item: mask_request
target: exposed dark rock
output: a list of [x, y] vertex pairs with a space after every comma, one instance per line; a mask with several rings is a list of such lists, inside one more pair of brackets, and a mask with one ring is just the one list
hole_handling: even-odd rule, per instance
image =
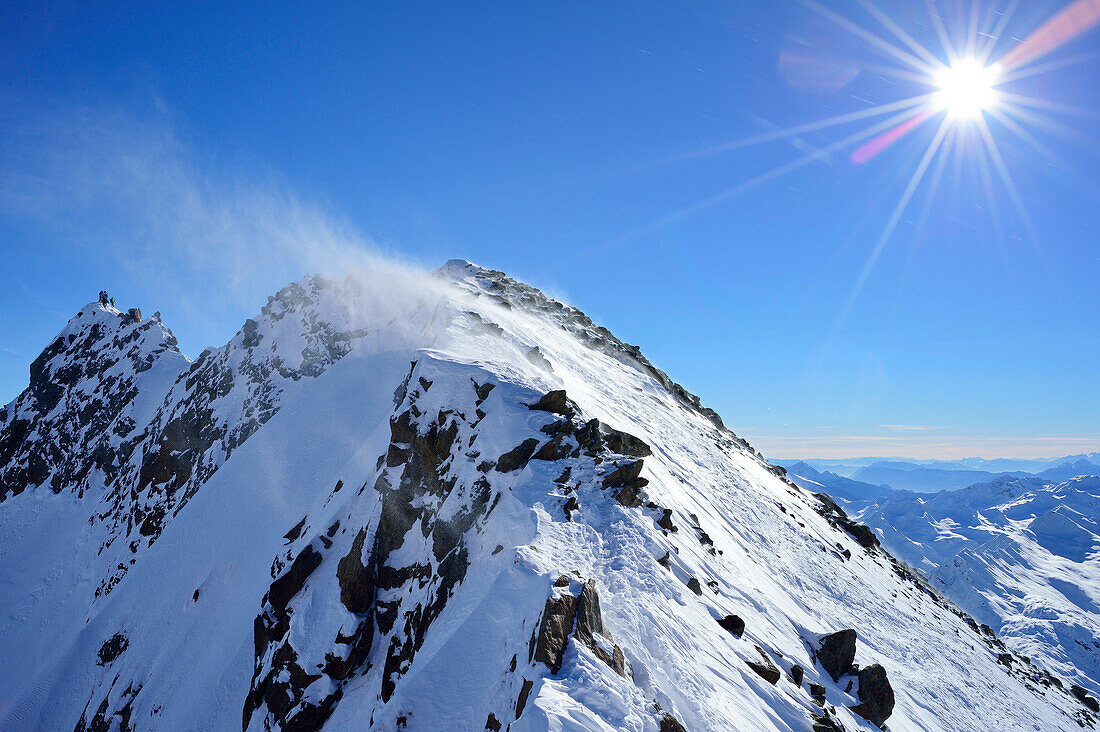
[[813, 722], [812, 732], [844, 732], [844, 728], [839, 725], [834, 719], [826, 715], [814, 715]]
[[860, 670], [858, 676], [859, 683], [858, 697], [862, 703], [850, 709], [856, 713], [880, 727], [891, 714], [895, 703], [894, 694], [889, 682], [886, 671], [880, 664], [874, 664]]
[[845, 629], [821, 637], [816, 654], [817, 659], [823, 668], [832, 678], [834, 682], [839, 681], [840, 677], [849, 672], [854, 659], [857, 635], [854, 629]]
[[321, 564], [322, 556], [308, 544], [298, 555], [284, 574], [272, 582], [269, 593], [269, 602], [277, 614], [284, 614], [290, 600], [301, 590], [310, 574]]
[[545, 444], [532, 456], [532, 459], [547, 461], [554, 461], [568, 457], [572, 449], [569, 445], [565, 444], [559, 435]]
[[756, 646], [759, 656], [759, 660], [754, 660], [746, 661], [747, 665], [755, 672], [769, 683], [773, 685], [777, 683], [781, 675], [779, 670], [763, 650], [758, 646]]
[[863, 548], [870, 549], [879, 545], [878, 538], [871, 529], [864, 525], [850, 519], [845, 512], [828, 494], [823, 492], [814, 494], [821, 503], [821, 508], [817, 511], [834, 526], [842, 529], [849, 533]]
[[533, 682], [525, 678], [522, 685], [520, 692], [517, 699], [516, 712], [516, 719], [519, 719], [523, 712], [527, 702], [529, 694], [533, 686]]
[[494, 713], [490, 713], [486, 721], [485, 725], [485, 729], [490, 730], [493, 732], [498, 732], [501, 728], [501, 723], [496, 717]]
[[495, 388], [495, 384], [488, 383], [477, 385], [475, 381], [475, 389], [479, 403], [486, 399], [491, 391]]
[[628, 669], [624, 653], [618, 645], [614, 645], [611, 662], [609, 664], [616, 673], [623, 677], [628, 677]]
[[669, 552], [666, 552], [664, 556], [658, 559], [658, 563], [662, 566], [666, 568], [671, 568], [671, 557]]
[[554, 587], [560, 587], [558, 588], [566, 587], [570, 587], [570, 581], [568, 575], [562, 574], [556, 579], [554, 583]]
[[1083, 705], [1095, 713], [1100, 713], [1100, 702], [1094, 697], [1088, 694], [1088, 691], [1079, 685], [1072, 685], [1070, 690], [1074, 697], [1078, 699]]
[[577, 610], [577, 598], [571, 595], [564, 595], [559, 597], [547, 599], [537, 637], [534, 660], [545, 664], [555, 674], [560, 670], [562, 659], [569, 635], [572, 631]]
[[728, 615], [718, 620], [718, 624], [734, 636], [739, 638], [743, 635], [745, 628], [745, 622], [739, 615]]
[[289, 544], [290, 543], [298, 539], [301, 535], [306, 522], [306, 518], [305, 516], [283, 536]]
[[570, 405], [564, 390], [554, 390], [545, 394], [535, 403], [527, 406], [530, 410], [543, 411], [569, 417], [573, 415], [574, 411]]
[[603, 623], [599, 596], [594, 579], [589, 581], [584, 584], [579, 597], [577, 609], [576, 637], [581, 641], [592, 644], [596, 635], [600, 635], [609, 638]]
[[635, 460], [618, 466], [615, 470], [607, 474], [603, 479], [603, 485], [607, 488], [620, 487], [633, 485], [638, 479], [643, 466], [643, 460]]
[[366, 535], [365, 529], [359, 530], [347, 555], [341, 558], [337, 566], [337, 576], [342, 604], [352, 613], [367, 613], [373, 606], [375, 589], [373, 580], [367, 567], [363, 564], [362, 556]]
[[649, 456], [653, 453], [649, 446], [638, 438], [625, 432], [604, 426], [603, 439], [609, 449], [618, 454], [641, 458]]
[[697, 577], [693, 576], [689, 578], [687, 583], [687, 587], [693, 592], [698, 595], [701, 595], [702, 591], [701, 585]]
[[879, 540], [873, 531], [865, 525], [850, 520], [844, 527], [862, 547], [867, 548], [878, 546]]
[[804, 676], [804, 670], [801, 666], [796, 664], [790, 670], [790, 675], [792, 680], [796, 686], [801, 686]]
[[129, 642], [127, 636], [117, 631], [113, 636], [104, 642], [97, 653], [99, 660], [96, 665], [104, 666], [112, 662], [127, 649]]
[[645, 494], [642, 488], [649, 483], [645, 478], [639, 478], [636, 485], [632, 485], [624, 487], [612, 495], [623, 506], [629, 508], [637, 508], [641, 506], [645, 499]]
[[496, 471], [507, 473], [521, 468], [527, 465], [528, 462], [538, 446], [538, 441], [532, 438], [528, 438], [516, 447], [497, 458]]
[[596, 457], [604, 448], [603, 438], [598, 420], [594, 418], [587, 422], [580, 428], [575, 431], [575, 438], [578, 444], [578, 449], [577, 454], [583, 452], [590, 457]]
[[566, 516], [567, 520], [572, 521], [572, 514], [581, 508], [576, 496], [570, 496], [563, 506], [563, 510]]
[[810, 683], [808, 687], [809, 692], [812, 697], [817, 698], [824, 699], [826, 694], [826, 690], [824, 686], [819, 684], [814, 684]]
[[674, 717], [670, 714], [666, 713], [660, 723], [660, 732], [687, 732], [686, 728]]
[[657, 521], [657, 525], [666, 531], [674, 532], [678, 532], [678, 527], [676, 527], [672, 520], [672, 510], [667, 508], [662, 510], [662, 517]]

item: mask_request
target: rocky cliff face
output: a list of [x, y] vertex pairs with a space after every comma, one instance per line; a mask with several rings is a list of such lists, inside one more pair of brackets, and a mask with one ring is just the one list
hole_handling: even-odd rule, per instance
[[790, 483], [683, 388], [584, 314], [498, 272], [454, 261], [429, 277], [309, 277], [282, 290], [227, 344], [187, 361], [157, 317], [144, 320], [88, 305], [32, 367], [32, 382], [0, 422], [0, 647], [4, 729], [382, 729], [799, 730], [1028, 728], [1067, 729], [1096, 724], [1087, 702], [1011, 653], [879, 547], [876, 538], [832, 503]]

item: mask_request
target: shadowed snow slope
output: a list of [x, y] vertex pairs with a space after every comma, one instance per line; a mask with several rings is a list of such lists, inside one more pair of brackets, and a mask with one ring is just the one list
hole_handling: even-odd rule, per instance
[[[453, 261], [434, 274], [362, 272], [340, 278], [312, 276], [281, 290], [229, 343], [188, 362], [158, 319], [134, 322], [111, 308], [88, 305], [35, 363], [31, 385], [0, 417], [0, 729], [154, 729], [669, 730], [868, 729], [885, 712], [890, 730], [1066, 730], [1095, 725], [1095, 716], [1045, 671], [1018, 658], [861, 533], [830, 503], [788, 481], [692, 396], [627, 345], [577, 311], [501, 274]], [[836, 681], [814, 658], [821, 634], [856, 628], [857, 647]], [[1035, 542], [1075, 536], [1080, 518], [1067, 512], [1041, 526]]]

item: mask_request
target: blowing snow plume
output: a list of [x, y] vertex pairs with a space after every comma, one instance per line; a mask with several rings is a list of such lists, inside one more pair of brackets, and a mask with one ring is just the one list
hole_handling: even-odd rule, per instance
[[145, 118], [115, 110], [10, 104], [4, 127], [12, 133], [0, 142], [0, 211], [12, 218], [31, 221], [56, 236], [86, 248], [97, 257], [112, 259], [131, 282], [144, 283], [147, 299], [180, 304], [188, 317], [209, 318], [212, 311], [253, 309], [267, 295], [308, 272], [346, 273], [353, 271], [377, 271], [376, 287], [391, 283], [400, 288], [427, 281], [417, 267], [380, 254], [373, 241], [330, 207], [295, 192], [283, 176], [265, 166], [227, 163], [220, 155], [203, 154], [183, 139], [166, 111]]

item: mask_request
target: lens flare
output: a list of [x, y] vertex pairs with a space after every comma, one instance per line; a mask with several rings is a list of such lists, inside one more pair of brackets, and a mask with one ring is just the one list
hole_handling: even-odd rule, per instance
[[935, 105], [956, 120], [974, 120], [997, 105], [998, 95], [996, 88], [1001, 72], [1000, 65], [983, 66], [975, 59], [960, 59], [950, 66], [944, 67], [935, 74], [933, 81], [938, 90], [934, 98]]

